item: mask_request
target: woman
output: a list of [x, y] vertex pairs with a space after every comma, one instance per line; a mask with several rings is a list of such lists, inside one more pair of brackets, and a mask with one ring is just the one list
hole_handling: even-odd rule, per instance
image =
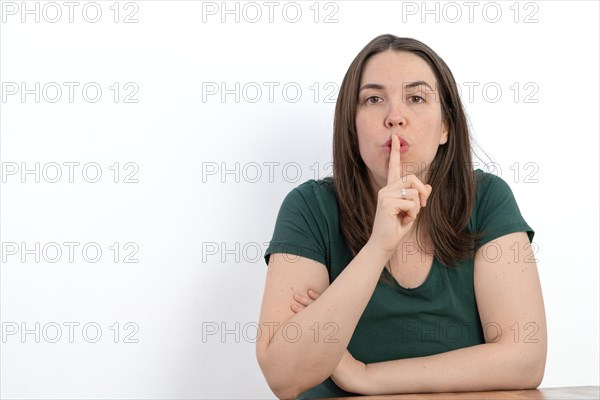
[[451, 71], [435, 52], [417, 40], [384, 34], [371, 41], [355, 58], [344, 78], [336, 106], [333, 143], [334, 177], [302, 183], [287, 195], [278, 214], [274, 235], [265, 256], [268, 270], [259, 324], [262, 330], [256, 348], [258, 362], [272, 391], [280, 398], [332, 397], [353, 394], [381, 394], [521, 389], [538, 387], [543, 377], [546, 357], [546, 323], [541, 288], [530, 244], [534, 234], [521, 215], [509, 186], [500, 178], [471, 168], [471, 150], [466, 118]]

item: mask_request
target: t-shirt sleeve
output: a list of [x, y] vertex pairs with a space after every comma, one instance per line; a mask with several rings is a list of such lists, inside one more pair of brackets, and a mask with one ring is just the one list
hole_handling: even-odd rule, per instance
[[287, 194], [282, 203], [276, 221], [273, 235], [264, 257], [267, 264], [271, 253], [285, 253], [304, 257], [326, 265], [326, 252], [325, 239], [321, 229], [323, 219], [310, 181], [297, 187]]
[[520, 232], [526, 232], [531, 243], [535, 233], [522, 216], [510, 186], [501, 178], [493, 174], [485, 173], [478, 182], [481, 189], [477, 191], [478, 201], [477, 199], [476, 219], [475, 230], [483, 234], [476, 244], [476, 249], [491, 241], [509, 233]]

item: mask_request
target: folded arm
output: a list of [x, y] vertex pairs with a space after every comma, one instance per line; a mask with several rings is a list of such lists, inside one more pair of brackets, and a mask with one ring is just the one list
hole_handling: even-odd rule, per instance
[[475, 292], [486, 343], [430, 356], [382, 362], [367, 365], [362, 380], [360, 394], [378, 394], [526, 389], [538, 387], [542, 380], [545, 368], [547, 345], [546, 321], [542, 293], [537, 268], [527, 236], [523, 231], [506, 235], [484, 246], [476, 252], [474, 278]]

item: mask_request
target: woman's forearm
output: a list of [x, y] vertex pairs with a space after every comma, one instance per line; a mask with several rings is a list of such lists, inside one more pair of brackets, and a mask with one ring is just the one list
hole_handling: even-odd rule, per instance
[[295, 315], [280, 327], [261, 327], [265, 333], [265, 329], [277, 329], [266, 350], [265, 363], [271, 387], [279, 397], [293, 397], [302, 392], [321, 383], [331, 375], [346, 350], [358, 322], [372, 295], [385, 264], [390, 256], [367, 244], [363, 248], [323, 293], [311, 305]]
[[522, 343], [518, 344], [504, 343], [487, 343], [429, 356], [383, 362], [366, 365], [365, 390], [360, 393], [371, 395], [411, 393], [477, 391], [496, 390], [528, 389], [538, 387], [543, 377], [546, 357], [545, 340], [538, 343]]

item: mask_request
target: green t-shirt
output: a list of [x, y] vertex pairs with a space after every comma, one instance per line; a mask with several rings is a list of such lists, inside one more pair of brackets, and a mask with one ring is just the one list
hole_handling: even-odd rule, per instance
[[[474, 263], [473, 258], [461, 260], [455, 268], [446, 267], [434, 257], [431, 269], [424, 283], [416, 288], [403, 288], [393, 277], [393, 284], [378, 283], [366, 308], [359, 321], [347, 349], [355, 358], [365, 363], [373, 363], [398, 359], [426, 356], [475, 345], [485, 343], [475, 297], [473, 279]], [[352, 260], [351, 253], [340, 230], [337, 198], [331, 177], [316, 181], [310, 180], [293, 189], [285, 198], [278, 214], [272, 239], [265, 255], [266, 263], [271, 253], [286, 253], [302, 256], [319, 262], [327, 267], [330, 284]], [[476, 248], [509, 233], [526, 231], [531, 242], [535, 233], [522, 217], [510, 187], [501, 178], [478, 169], [474, 171], [477, 181], [476, 199], [469, 223], [469, 230], [484, 233]], [[341, 389], [329, 378], [322, 383], [300, 395], [298, 399], [333, 397], [354, 395]], [[392, 277], [386, 268], [381, 273]], [[492, 259], [498, 255], [490, 253]]]

